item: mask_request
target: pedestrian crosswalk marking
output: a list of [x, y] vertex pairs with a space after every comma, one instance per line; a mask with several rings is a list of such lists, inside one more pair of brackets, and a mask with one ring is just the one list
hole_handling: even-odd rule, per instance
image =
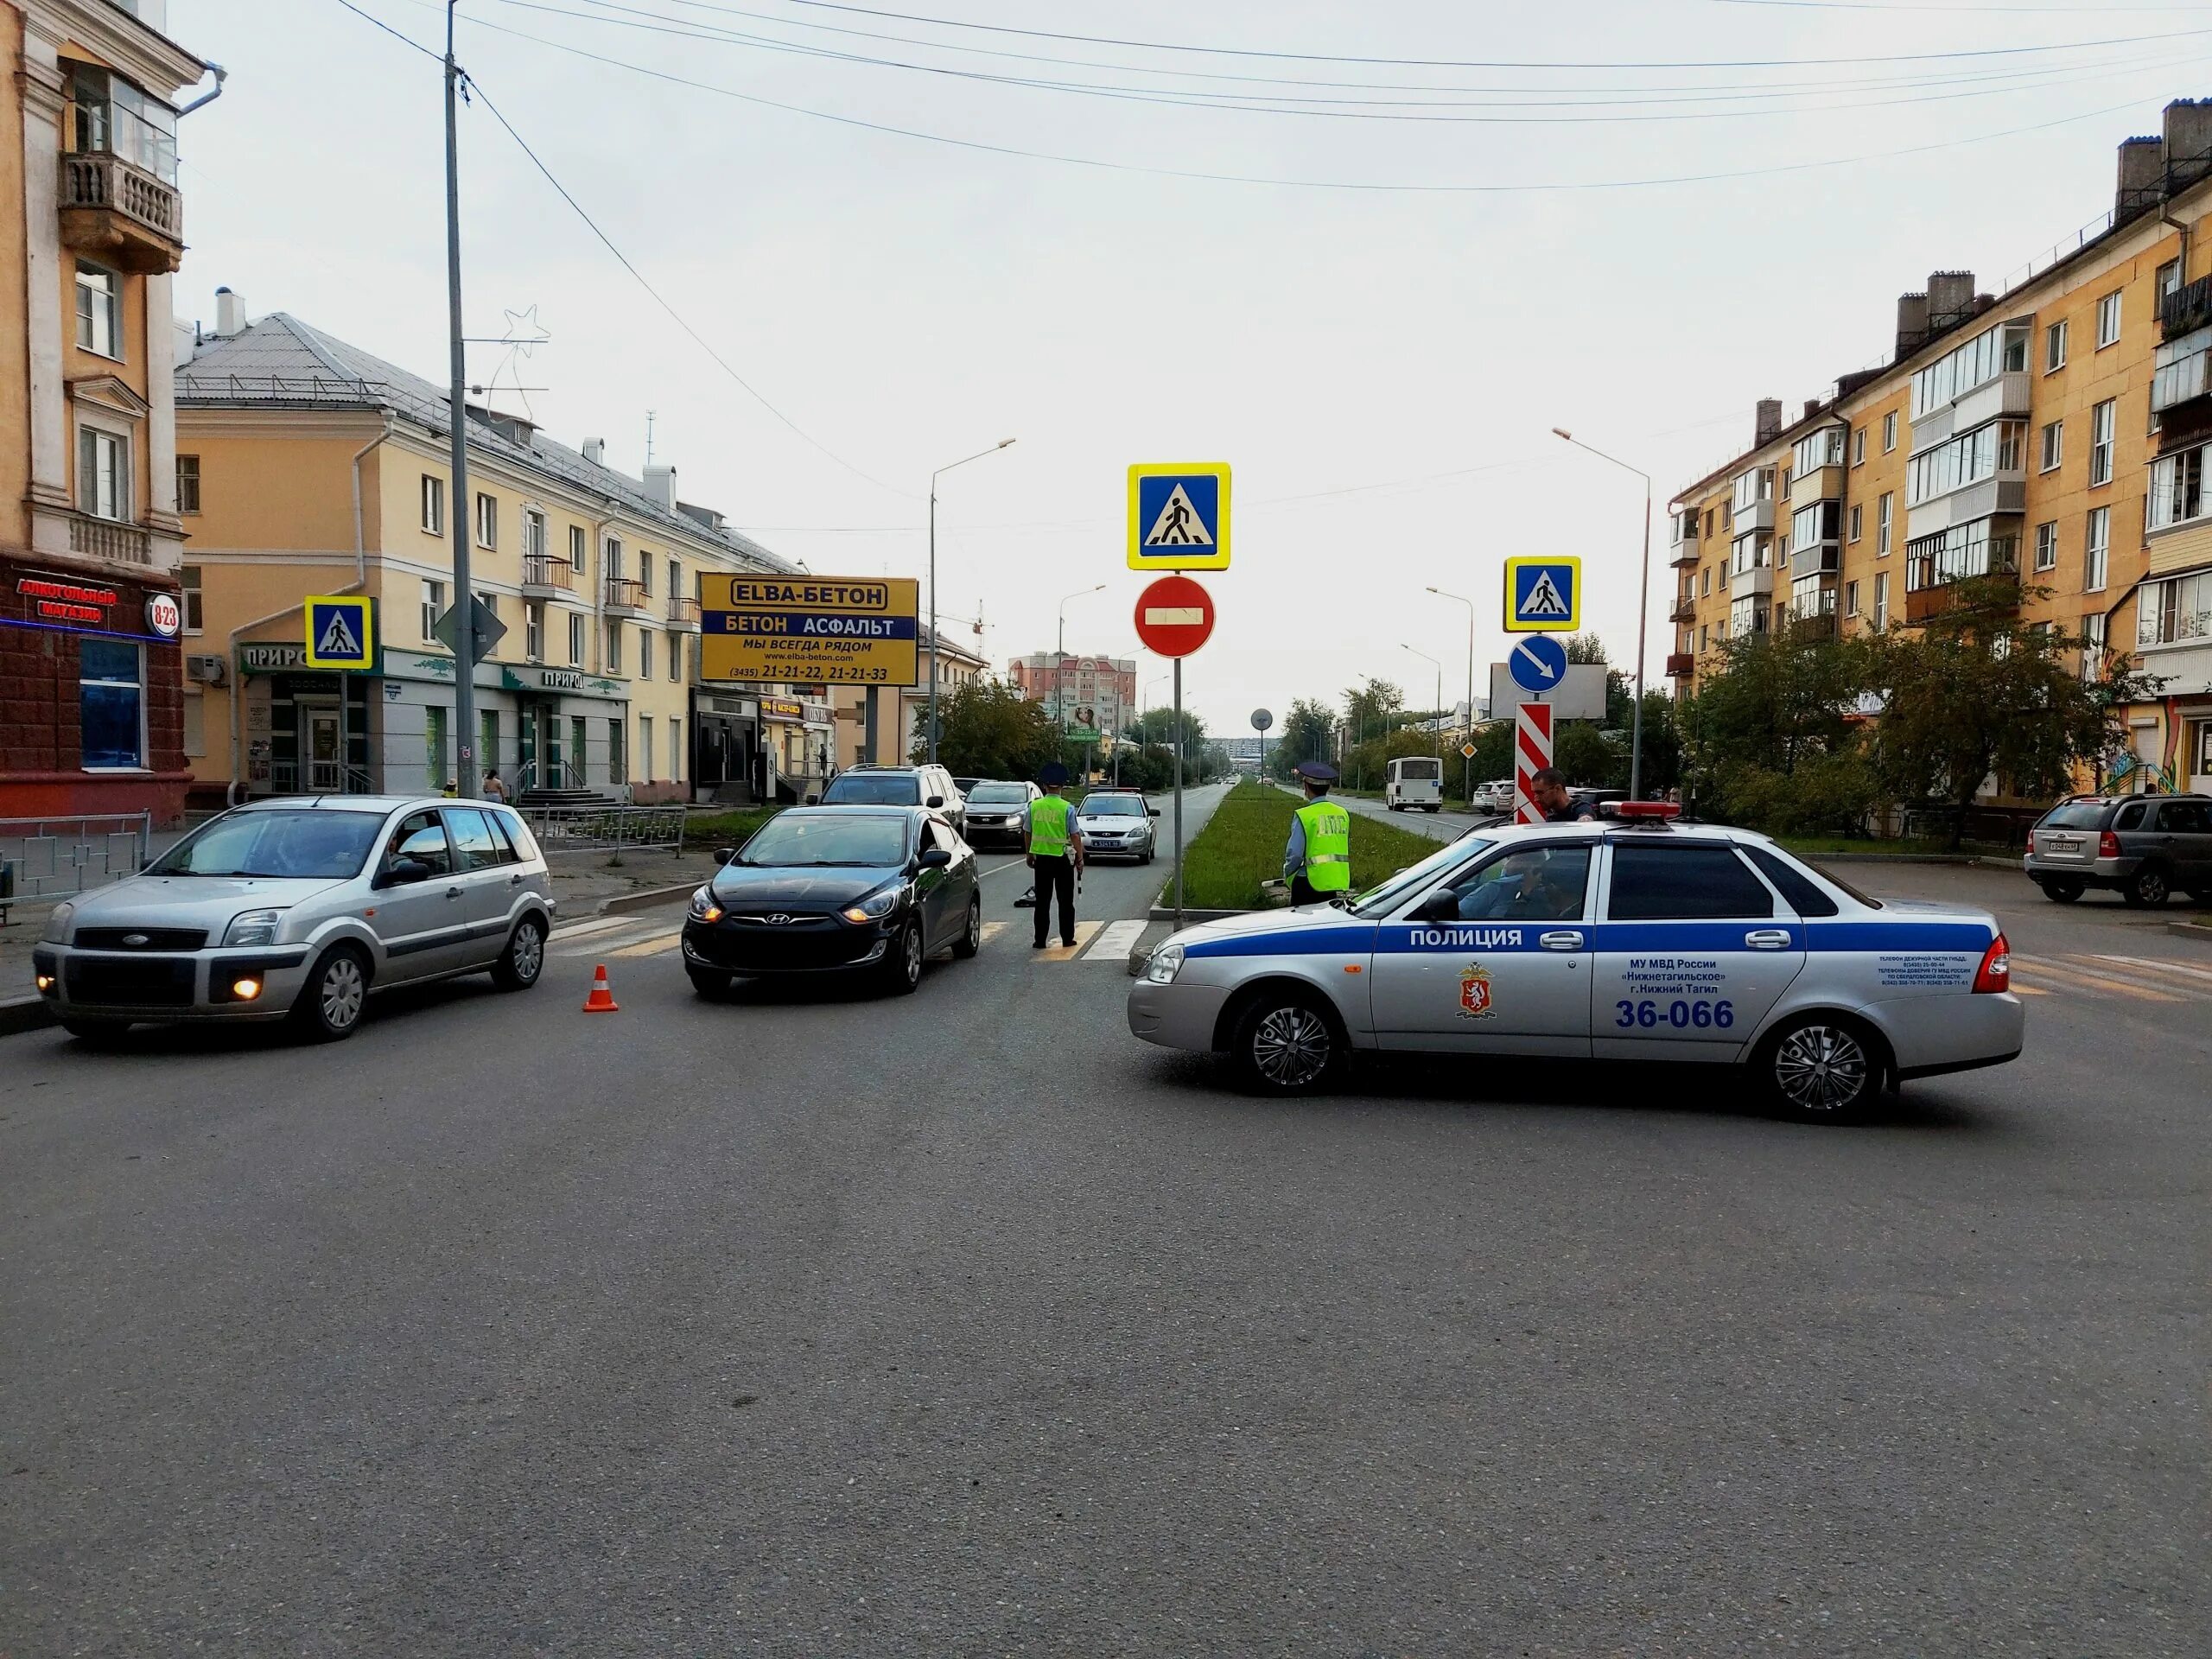
[[623, 945], [608, 951], [608, 955], [616, 957], [633, 957], [661, 954], [675, 947], [680, 938], [679, 930], [637, 942]]
[[1074, 959], [1088, 946], [1104, 924], [1097, 920], [1085, 920], [1076, 923], [1076, 944], [1070, 946], [1054, 944], [1038, 954], [1040, 959], [1047, 961], [1067, 961]]
[[1145, 538], [1145, 546], [1183, 545], [1213, 546], [1213, 539], [1182, 484], [1174, 485]]
[[2123, 967], [2180, 975], [2212, 984], [2212, 969], [2201, 969], [2171, 961], [2133, 958], [2102, 954], [2084, 960], [2093, 960]]
[[984, 923], [982, 936], [982, 942], [988, 944], [1007, 931], [1008, 924], [1003, 920], [991, 920]]
[[1120, 920], [1105, 925], [1083, 955], [1083, 960], [1092, 962], [1110, 959], [1123, 963], [1148, 924], [1143, 920]]
[[2212, 1001], [2212, 972], [2169, 960], [2130, 957], [2099, 953], [2041, 958], [2015, 956], [2015, 988], [2029, 995], [2049, 995], [2060, 988], [2072, 994], [2166, 1004]]

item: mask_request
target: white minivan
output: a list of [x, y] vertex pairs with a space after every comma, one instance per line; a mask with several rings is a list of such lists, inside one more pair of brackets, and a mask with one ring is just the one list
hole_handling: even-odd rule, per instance
[[1509, 778], [1477, 785], [1473, 792], [1472, 806], [1477, 811], [1508, 812], [1512, 809], [1515, 790], [1515, 780]]
[[1435, 812], [1440, 810], [1442, 761], [1433, 757], [1402, 757], [1388, 762], [1385, 800], [1389, 810], [1415, 809]]

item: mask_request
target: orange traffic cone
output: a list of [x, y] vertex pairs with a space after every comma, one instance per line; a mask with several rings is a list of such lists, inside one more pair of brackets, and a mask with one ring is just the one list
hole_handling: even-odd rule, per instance
[[582, 1010], [588, 1013], [619, 1012], [619, 1006], [612, 996], [607, 967], [602, 963], [596, 966], [594, 986]]

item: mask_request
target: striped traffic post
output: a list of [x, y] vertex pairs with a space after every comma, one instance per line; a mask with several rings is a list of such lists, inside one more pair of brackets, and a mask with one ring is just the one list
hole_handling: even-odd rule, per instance
[[1516, 705], [1515, 750], [1515, 798], [1514, 823], [1525, 825], [1542, 822], [1543, 814], [1533, 799], [1533, 773], [1553, 764], [1553, 709], [1548, 703], [1525, 702]]

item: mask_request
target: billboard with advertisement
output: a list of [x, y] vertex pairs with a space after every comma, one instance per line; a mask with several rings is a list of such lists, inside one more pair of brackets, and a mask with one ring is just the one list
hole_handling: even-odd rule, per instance
[[845, 578], [831, 576], [702, 574], [701, 676], [704, 681], [910, 686], [918, 683], [918, 580], [912, 578]]

